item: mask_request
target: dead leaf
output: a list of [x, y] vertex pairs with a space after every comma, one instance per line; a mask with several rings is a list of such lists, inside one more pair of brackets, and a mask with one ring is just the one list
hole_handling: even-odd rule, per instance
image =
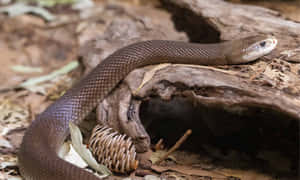
[[[162, 158], [167, 152], [167, 151], [162, 150], [158, 150], [156, 151], [151, 154], [150, 161], [154, 164]], [[170, 156], [169, 154], [168, 159], [173, 159], [171, 160], [176, 161], [176, 157], [171, 155]]]
[[210, 171], [199, 169], [201, 168], [196, 168], [189, 166], [178, 165], [166, 166], [162, 166], [152, 165], [151, 168], [156, 171], [161, 173], [167, 171], [175, 171], [184, 174], [188, 175], [201, 176], [206, 176], [214, 178], [222, 179], [226, 179], [226, 176], [220, 173], [214, 171]]
[[37, 7], [28, 5], [27, 4], [22, 2], [20, 2], [4, 7], [0, 8], [0, 12], [3, 12], [8, 13], [9, 16], [12, 17], [28, 13], [32, 13], [38, 15], [48, 21], [51, 21], [55, 19], [55, 16], [50, 13], [50, 12], [45, 9], [41, 7]]
[[144, 178], [144, 180], [161, 180], [161, 178], [153, 175], [146, 175]]
[[77, 68], [79, 64], [78, 61], [73, 61], [63, 67], [47, 75], [34, 78], [32, 78], [28, 80], [23, 83], [22, 83], [18, 86], [21, 87], [28, 88], [43, 82], [51, 80], [58, 76], [69, 73], [71, 71]]
[[0, 135], [3, 136], [4, 136], [9, 132], [14, 129], [19, 128], [24, 126], [24, 121], [22, 120], [27, 120], [29, 116], [29, 111], [23, 107], [7, 99], [0, 99], [0, 125], [2, 125], [0, 129]]
[[81, 168], [86, 168], [88, 165], [75, 150], [72, 145], [73, 144], [66, 144], [65, 142], [65, 146], [69, 146], [68, 151], [68, 153], [63, 156], [64, 160], [65, 160]]
[[43, 72], [43, 68], [37, 67], [26, 66], [20, 65], [15, 65], [11, 67], [12, 70], [16, 72], [25, 73], [41, 73]]
[[13, 175], [17, 174], [16, 168], [18, 164], [17, 163], [17, 158], [15, 156], [7, 155], [1, 155], [0, 158], [0, 179], [9, 180], [23, 180], [19, 177]]
[[6, 140], [3, 136], [0, 136], [0, 146], [1, 148], [5, 148], [10, 149], [14, 147], [10, 144], [10, 142]]
[[78, 0], [75, 2], [76, 3], [72, 5], [72, 9], [77, 10], [84, 10], [90, 8], [94, 6], [94, 2], [91, 0]]
[[32, 92], [36, 92], [43, 94], [47, 94], [47, 89], [52, 87], [52, 84], [47, 84], [43, 86], [42, 86], [39, 84], [48, 81], [55, 80], [55, 78], [57, 78], [68, 73], [73, 70], [77, 68], [79, 65], [78, 61], [73, 61], [69, 63], [61, 68], [50, 73], [50, 74], [38, 77], [31, 78], [24, 82], [18, 85], [18, 87], [21, 87], [26, 89]]
[[83, 145], [82, 140], [82, 136], [80, 130], [76, 125], [71, 122], [69, 125], [72, 143], [73, 146], [75, 150], [84, 161], [91, 167], [98, 172], [99, 172], [104, 175], [101, 177], [105, 177], [108, 176], [112, 174], [110, 170], [105, 166], [98, 163], [93, 156], [91, 152], [87, 149], [86, 145]]

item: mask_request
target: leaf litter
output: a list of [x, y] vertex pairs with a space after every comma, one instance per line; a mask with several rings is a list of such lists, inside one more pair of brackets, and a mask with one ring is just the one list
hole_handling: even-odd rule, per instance
[[[1, 71], [0, 80], [1, 81], [0, 94], [0, 179], [20, 179], [16, 159], [16, 154], [26, 128], [34, 118], [36, 114], [44, 110], [51, 102], [49, 99], [55, 99], [61, 95], [62, 91], [70, 87], [74, 80], [68, 73], [75, 70], [79, 65], [77, 61], [71, 61], [72, 54], [75, 52], [69, 51], [73, 49], [75, 39], [70, 36], [64, 35], [65, 31], [55, 30], [32, 29], [32, 25], [40, 24], [40, 20], [36, 16], [28, 15], [22, 15], [12, 18], [8, 21], [1, 20], [0, 32], [0, 47], [2, 60], [0, 62]], [[64, 48], [61, 48], [59, 40], [64, 39]], [[56, 38], [61, 36], [64, 38]], [[47, 51], [44, 50], [47, 46]]]

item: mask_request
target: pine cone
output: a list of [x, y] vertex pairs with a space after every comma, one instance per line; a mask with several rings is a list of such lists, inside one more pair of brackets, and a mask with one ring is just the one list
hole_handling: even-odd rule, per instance
[[135, 147], [130, 137], [120, 134], [111, 128], [105, 126], [97, 125], [93, 130], [89, 142], [89, 148], [96, 159], [99, 163], [104, 165], [108, 167], [111, 171], [119, 173], [127, 173], [136, 169], [138, 165], [138, 161], [136, 159], [136, 152]]

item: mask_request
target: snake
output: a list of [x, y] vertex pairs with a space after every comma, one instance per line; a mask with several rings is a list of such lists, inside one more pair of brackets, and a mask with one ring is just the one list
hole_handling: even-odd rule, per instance
[[27, 180], [99, 180], [99, 177], [60, 158], [58, 152], [64, 142], [69, 134], [69, 123], [79, 124], [95, 107], [99, 103], [111, 92], [115, 89], [118, 84], [134, 69], [150, 65], [165, 63], [205, 65], [223, 65], [244, 64], [255, 60], [269, 53], [276, 47], [277, 41], [276, 37], [265, 35], [255, 35], [243, 38], [215, 43], [205, 44], [178, 41], [158, 40], [151, 40], [134, 43], [116, 51], [106, 58], [100, 63], [87, 75], [72, 87], [62, 96], [54, 102], [43, 112], [36, 116], [35, 120], [28, 127], [23, 137], [18, 154], [18, 162], [21, 175]]

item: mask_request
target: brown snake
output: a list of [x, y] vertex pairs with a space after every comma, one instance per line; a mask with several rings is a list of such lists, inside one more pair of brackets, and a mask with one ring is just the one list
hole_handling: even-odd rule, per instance
[[18, 156], [20, 170], [23, 177], [27, 180], [98, 180], [98, 177], [63, 160], [58, 157], [57, 152], [69, 133], [69, 122], [79, 124], [93, 108], [107, 96], [114, 88], [128, 73], [134, 69], [148, 65], [163, 63], [193, 64], [210, 65], [221, 65], [247, 63], [256, 59], [268, 53], [274, 49], [277, 43], [276, 39], [272, 37], [262, 36], [252, 36], [247, 38], [214, 44], [197, 44], [181, 42], [156, 40], [142, 42], [130, 45], [117, 51], [105, 59], [95, 69], [72, 88], [66, 92], [63, 96], [47, 108], [44, 112], [37, 116], [24, 135]]

